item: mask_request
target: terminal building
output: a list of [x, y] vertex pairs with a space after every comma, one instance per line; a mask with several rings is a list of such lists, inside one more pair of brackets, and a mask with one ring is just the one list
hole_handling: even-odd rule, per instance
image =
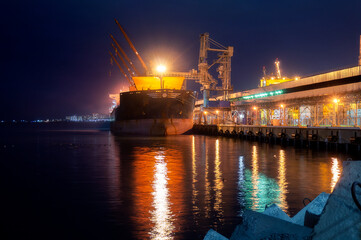
[[251, 90], [233, 93], [228, 95], [228, 101], [224, 101], [223, 96], [216, 98], [206, 109], [202, 108], [203, 101], [201, 100], [196, 103], [196, 107], [194, 118], [195, 123], [212, 124], [227, 124], [271, 126], [325, 127], [361, 127], [361, 65], [349, 68], [308, 77], [303, 78], [297, 77], [292, 79], [283, 77], [280, 74], [278, 61], [276, 61], [276, 76], [264, 76], [260, 81], [259, 87]]

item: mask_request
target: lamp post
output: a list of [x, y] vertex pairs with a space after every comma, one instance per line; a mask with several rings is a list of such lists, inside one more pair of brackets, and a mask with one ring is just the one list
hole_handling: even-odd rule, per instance
[[282, 109], [282, 124], [284, 127], [285, 123], [285, 107], [282, 103], [280, 106]]
[[257, 114], [258, 116], [257, 111], [257, 107], [255, 106], [254, 105], [253, 110], [255, 111], [254, 115], [255, 113], [255, 121], [253, 125], [257, 125], [258, 119], [258, 118]]
[[334, 123], [335, 121], [335, 126], [338, 126], [338, 121], [337, 117], [338, 113], [337, 115], [338, 111], [338, 104], [340, 101], [340, 99], [335, 98], [334, 100], [333, 98], [334, 106], [335, 115], [335, 119]]
[[165, 73], [166, 69], [167, 68], [163, 65], [158, 65], [156, 69], [159, 74], [160, 82], [160, 88], [162, 89], [164, 88], [163, 75]]

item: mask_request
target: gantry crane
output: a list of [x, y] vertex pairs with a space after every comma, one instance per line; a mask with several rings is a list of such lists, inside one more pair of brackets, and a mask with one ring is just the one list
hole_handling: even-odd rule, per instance
[[[231, 57], [233, 56], [233, 52], [234, 48], [231, 46], [226, 47], [217, 42], [209, 37], [209, 33], [205, 33], [200, 35], [200, 48], [198, 68], [199, 73], [198, 73], [200, 77], [198, 81], [202, 86], [203, 94], [203, 107], [207, 107], [208, 105], [211, 90], [212, 91], [223, 91], [223, 100], [228, 100], [228, 93], [233, 90], [231, 84]], [[222, 87], [216, 87], [218, 81], [209, 73], [209, 69], [216, 65], [218, 65], [216, 70], [218, 73], [218, 77], [222, 82]], [[207, 61], [209, 51], [214, 52], [218, 52], [217, 59], [214, 60], [212, 64], [209, 65]]]

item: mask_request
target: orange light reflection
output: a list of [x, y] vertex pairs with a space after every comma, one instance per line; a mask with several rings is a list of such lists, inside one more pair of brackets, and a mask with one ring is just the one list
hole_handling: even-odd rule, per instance
[[154, 157], [156, 159], [154, 176], [153, 187], [154, 191], [152, 192], [153, 198], [153, 203], [154, 209], [151, 213], [152, 216], [151, 219], [154, 224], [154, 226], [150, 234], [152, 239], [174, 239], [171, 235], [174, 229], [174, 225], [172, 223], [172, 213], [170, 209], [168, 185], [167, 168], [167, 164], [164, 160], [164, 152], [160, 151], [158, 155]]
[[339, 165], [338, 160], [337, 158], [332, 158], [332, 168], [331, 166], [332, 177], [330, 186], [331, 188], [331, 192], [333, 192], [333, 190], [340, 176], [341, 172]]
[[223, 216], [222, 218], [223, 213], [221, 203], [222, 205], [222, 191], [224, 184], [223, 186], [222, 172], [220, 168], [220, 163], [221, 165], [220, 159], [219, 140], [220, 139], [217, 139], [215, 145], [215, 178], [214, 182], [215, 200], [215, 204], [214, 209], [216, 210], [219, 215], [220, 220], [223, 220]]
[[253, 185], [252, 194], [252, 208], [253, 210], [257, 210], [258, 209], [259, 201], [258, 193], [259, 189], [258, 190], [259, 178], [259, 171], [257, 147], [253, 145], [252, 150], [252, 187]]

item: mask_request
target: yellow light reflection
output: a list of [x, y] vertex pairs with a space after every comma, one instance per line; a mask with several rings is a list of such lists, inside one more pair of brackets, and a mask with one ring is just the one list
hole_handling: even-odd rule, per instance
[[[224, 184], [223, 186], [222, 172], [220, 168], [220, 163], [221, 165], [220, 158], [219, 143], [219, 139], [217, 139], [215, 145], [215, 178], [214, 182], [215, 188], [215, 204], [214, 208], [217, 212], [220, 215], [217, 217], [221, 217], [223, 214], [221, 203], [222, 203], [222, 191]], [[223, 217], [219, 219], [223, 221]]]
[[340, 176], [341, 172], [341, 170], [339, 166], [338, 159], [336, 158], [332, 158], [332, 165], [331, 169], [332, 175], [331, 184], [330, 188], [331, 186], [331, 192], [332, 192]]
[[259, 178], [259, 168], [258, 157], [257, 148], [258, 147], [254, 146], [252, 148], [252, 184], [253, 188], [252, 195], [252, 209], [257, 211], [259, 202], [258, 194], [259, 188], [258, 190]]
[[167, 165], [164, 159], [164, 152], [159, 152], [159, 154], [153, 158], [157, 159], [156, 160], [154, 177], [153, 186], [153, 205], [155, 209], [151, 213], [151, 219], [154, 224], [154, 226], [150, 234], [152, 239], [173, 239], [172, 234], [174, 227], [172, 223], [172, 213], [170, 209], [169, 198], [169, 193], [167, 185], [168, 184], [167, 169]]
[[286, 160], [285, 156], [285, 152], [284, 150], [280, 150], [279, 155], [279, 161], [278, 176], [279, 180], [278, 184], [280, 189], [280, 193], [279, 197], [280, 201], [280, 206], [283, 211], [287, 211], [288, 209], [288, 205], [286, 199], [287, 189], [286, 170], [285, 162]]
[[209, 218], [210, 216], [209, 214], [211, 210], [211, 192], [210, 194], [211, 188], [209, 178], [209, 164], [208, 159], [209, 161], [208, 154], [208, 145], [206, 142], [205, 164], [205, 214], [206, 218]]
[[196, 137], [192, 136], [192, 199], [193, 209], [197, 211], [198, 213], [199, 209], [197, 205], [197, 198], [198, 192], [196, 188], [197, 176], [196, 159], [195, 139], [195, 138]]

